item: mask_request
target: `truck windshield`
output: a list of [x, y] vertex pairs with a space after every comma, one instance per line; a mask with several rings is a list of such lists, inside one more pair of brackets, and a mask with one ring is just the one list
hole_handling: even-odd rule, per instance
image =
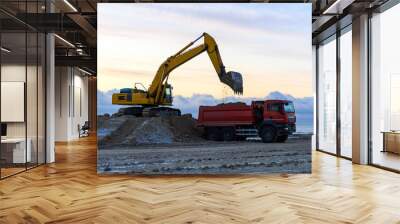
[[284, 103], [284, 111], [287, 112], [291, 113], [295, 112], [294, 106], [292, 102], [288, 102]]

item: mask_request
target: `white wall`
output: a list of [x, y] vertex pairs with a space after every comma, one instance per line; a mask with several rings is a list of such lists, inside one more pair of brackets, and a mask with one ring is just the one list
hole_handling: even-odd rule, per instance
[[[16, 81], [25, 82], [25, 76], [26, 72], [25, 69], [26, 69], [25, 65], [19, 65], [15, 64], [13, 65], [9, 64], [11, 65], [2, 65], [1, 68], [1, 81]], [[10, 122], [8, 123], [7, 124], [7, 137], [25, 137], [25, 122]], [[5, 110], [8, 108], [1, 108], [1, 110]]]
[[75, 70], [74, 81], [73, 86], [74, 84], [74, 96], [70, 96], [74, 99], [74, 108], [72, 108], [72, 111], [73, 119], [71, 120], [72, 132], [71, 132], [73, 136], [78, 137], [79, 133], [77, 127], [79, 123], [81, 126], [86, 122], [84, 121], [88, 121], [88, 77], [85, 77], [81, 75], [83, 73], [79, 73], [79, 75], [75, 75], [77, 70]]
[[[37, 74], [36, 73], [36, 67], [32, 66], [28, 66], [15, 64], [4, 64], [1, 68], [1, 82], [22, 82], [26, 83], [26, 72], [28, 72], [29, 86], [36, 86], [36, 80], [31, 80], [33, 79], [29, 76], [33, 73]], [[8, 137], [25, 137], [25, 128], [26, 122], [7, 122], [8, 126]], [[36, 108], [37, 99], [36, 98], [36, 88], [27, 88], [27, 106], [32, 108]], [[27, 108], [27, 113], [28, 111], [27, 118], [29, 123], [28, 126], [28, 132], [32, 127], [32, 129], [36, 130], [36, 123], [37, 115]], [[7, 110], [7, 108], [2, 108], [2, 110]], [[34, 121], [34, 125], [30, 123]], [[30, 137], [29, 132], [27, 137]]]
[[88, 78], [81, 72], [78, 69], [70, 67], [56, 67], [56, 76], [55, 107], [55, 122], [56, 126], [55, 139], [57, 141], [69, 141], [79, 138], [78, 125], [83, 125], [85, 121], [88, 121]]
[[[44, 127], [45, 123], [44, 116], [44, 94], [45, 90], [43, 89], [44, 83], [44, 75], [41, 71], [41, 67], [32, 66], [32, 65], [25, 66], [25, 64], [16, 64], [2, 64], [1, 69], [2, 82], [23, 82], [26, 86], [26, 108], [24, 99], [21, 107], [17, 108], [3, 107], [1, 108], [2, 112], [12, 113], [14, 112], [9, 110], [20, 110], [19, 113], [22, 113], [22, 121], [14, 122], [5, 122], [7, 125], [7, 138], [25, 138], [26, 135], [29, 140], [30, 148], [31, 148], [32, 162], [36, 162], [37, 158], [39, 163], [44, 163], [44, 153], [45, 148], [44, 135], [45, 134]], [[19, 90], [19, 94], [24, 95], [24, 89]], [[2, 95], [2, 98], [7, 97], [7, 95]], [[26, 111], [26, 121], [24, 116]], [[21, 97], [25, 99], [25, 96]]]
[[68, 123], [69, 111], [69, 102], [68, 104], [69, 98], [68, 94], [69, 92], [69, 87], [70, 83], [69, 70], [67, 67], [56, 67], [55, 70], [55, 141], [64, 141], [68, 140], [69, 127]]

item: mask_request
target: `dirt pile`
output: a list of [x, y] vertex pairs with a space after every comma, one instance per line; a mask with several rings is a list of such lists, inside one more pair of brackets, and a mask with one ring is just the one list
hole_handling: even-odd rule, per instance
[[201, 136], [202, 136], [202, 130], [196, 126], [196, 120], [192, 118], [191, 114], [183, 114], [185, 115], [174, 117], [173, 117], [167, 122], [169, 122], [169, 126], [171, 130], [174, 135], [174, 140], [177, 142], [191, 142], [195, 141], [204, 140]]
[[140, 145], [145, 144], [169, 144], [181, 142], [194, 142], [203, 141], [201, 136], [202, 132], [196, 125], [196, 120], [189, 115], [166, 117], [154, 117], [148, 118], [125, 115], [117, 117], [100, 116], [98, 119], [98, 138], [100, 147]]

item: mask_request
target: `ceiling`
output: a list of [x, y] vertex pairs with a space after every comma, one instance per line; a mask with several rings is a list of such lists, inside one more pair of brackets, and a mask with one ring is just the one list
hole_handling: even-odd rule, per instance
[[[97, 41], [97, 3], [117, 3], [140, 2], [172, 2], [174, 1], [122, 0], [46, 0], [39, 0], [29, 1], [21, 0], [1, 0], [0, 5], [0, 19], [3, 32], [17, 32], [26, 28], [42, 32], [55, 32], [58, 36], [56, 39], [56, 65], [62, 65], [79, 66], [96, 73]], [[312, 3], [312, 11], [313, 15], [312, 20], [313, 43], [320, 41], [335, 32], [339, 20], [342, 20], [341, 26], [345, 26], [347, 18], [347, 23], [351, 23], [351, 17], [363, 12], [375, 8], [389, 0], [278, 0], [252, 0], [252, 2], [287, 3]], [[232, 2], [232, 0], [211, 0], [201, 1], [180, 1], [182, 2]], [[250, 2], [248, 1], [234, 1], [237, 2]]]

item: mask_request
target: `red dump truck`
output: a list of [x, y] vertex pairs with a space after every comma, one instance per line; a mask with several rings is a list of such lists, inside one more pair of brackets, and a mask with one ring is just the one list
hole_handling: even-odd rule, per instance
[[267, 100], [263, 101], [254, 101], [249, 105], [242, 103], [233, 103], [221, 104], [214, 106], [199, 106], [198, 122], [197, 125], [204, 128], [205, 137], [210, 140], [222, 141], [244, 140], [248, 137], [255, 137], [259, 136], [263, 142], [285, 142], [290, 134], [296, 131], [296, 119], [294, 106], [292, 101], [284, 100]]

